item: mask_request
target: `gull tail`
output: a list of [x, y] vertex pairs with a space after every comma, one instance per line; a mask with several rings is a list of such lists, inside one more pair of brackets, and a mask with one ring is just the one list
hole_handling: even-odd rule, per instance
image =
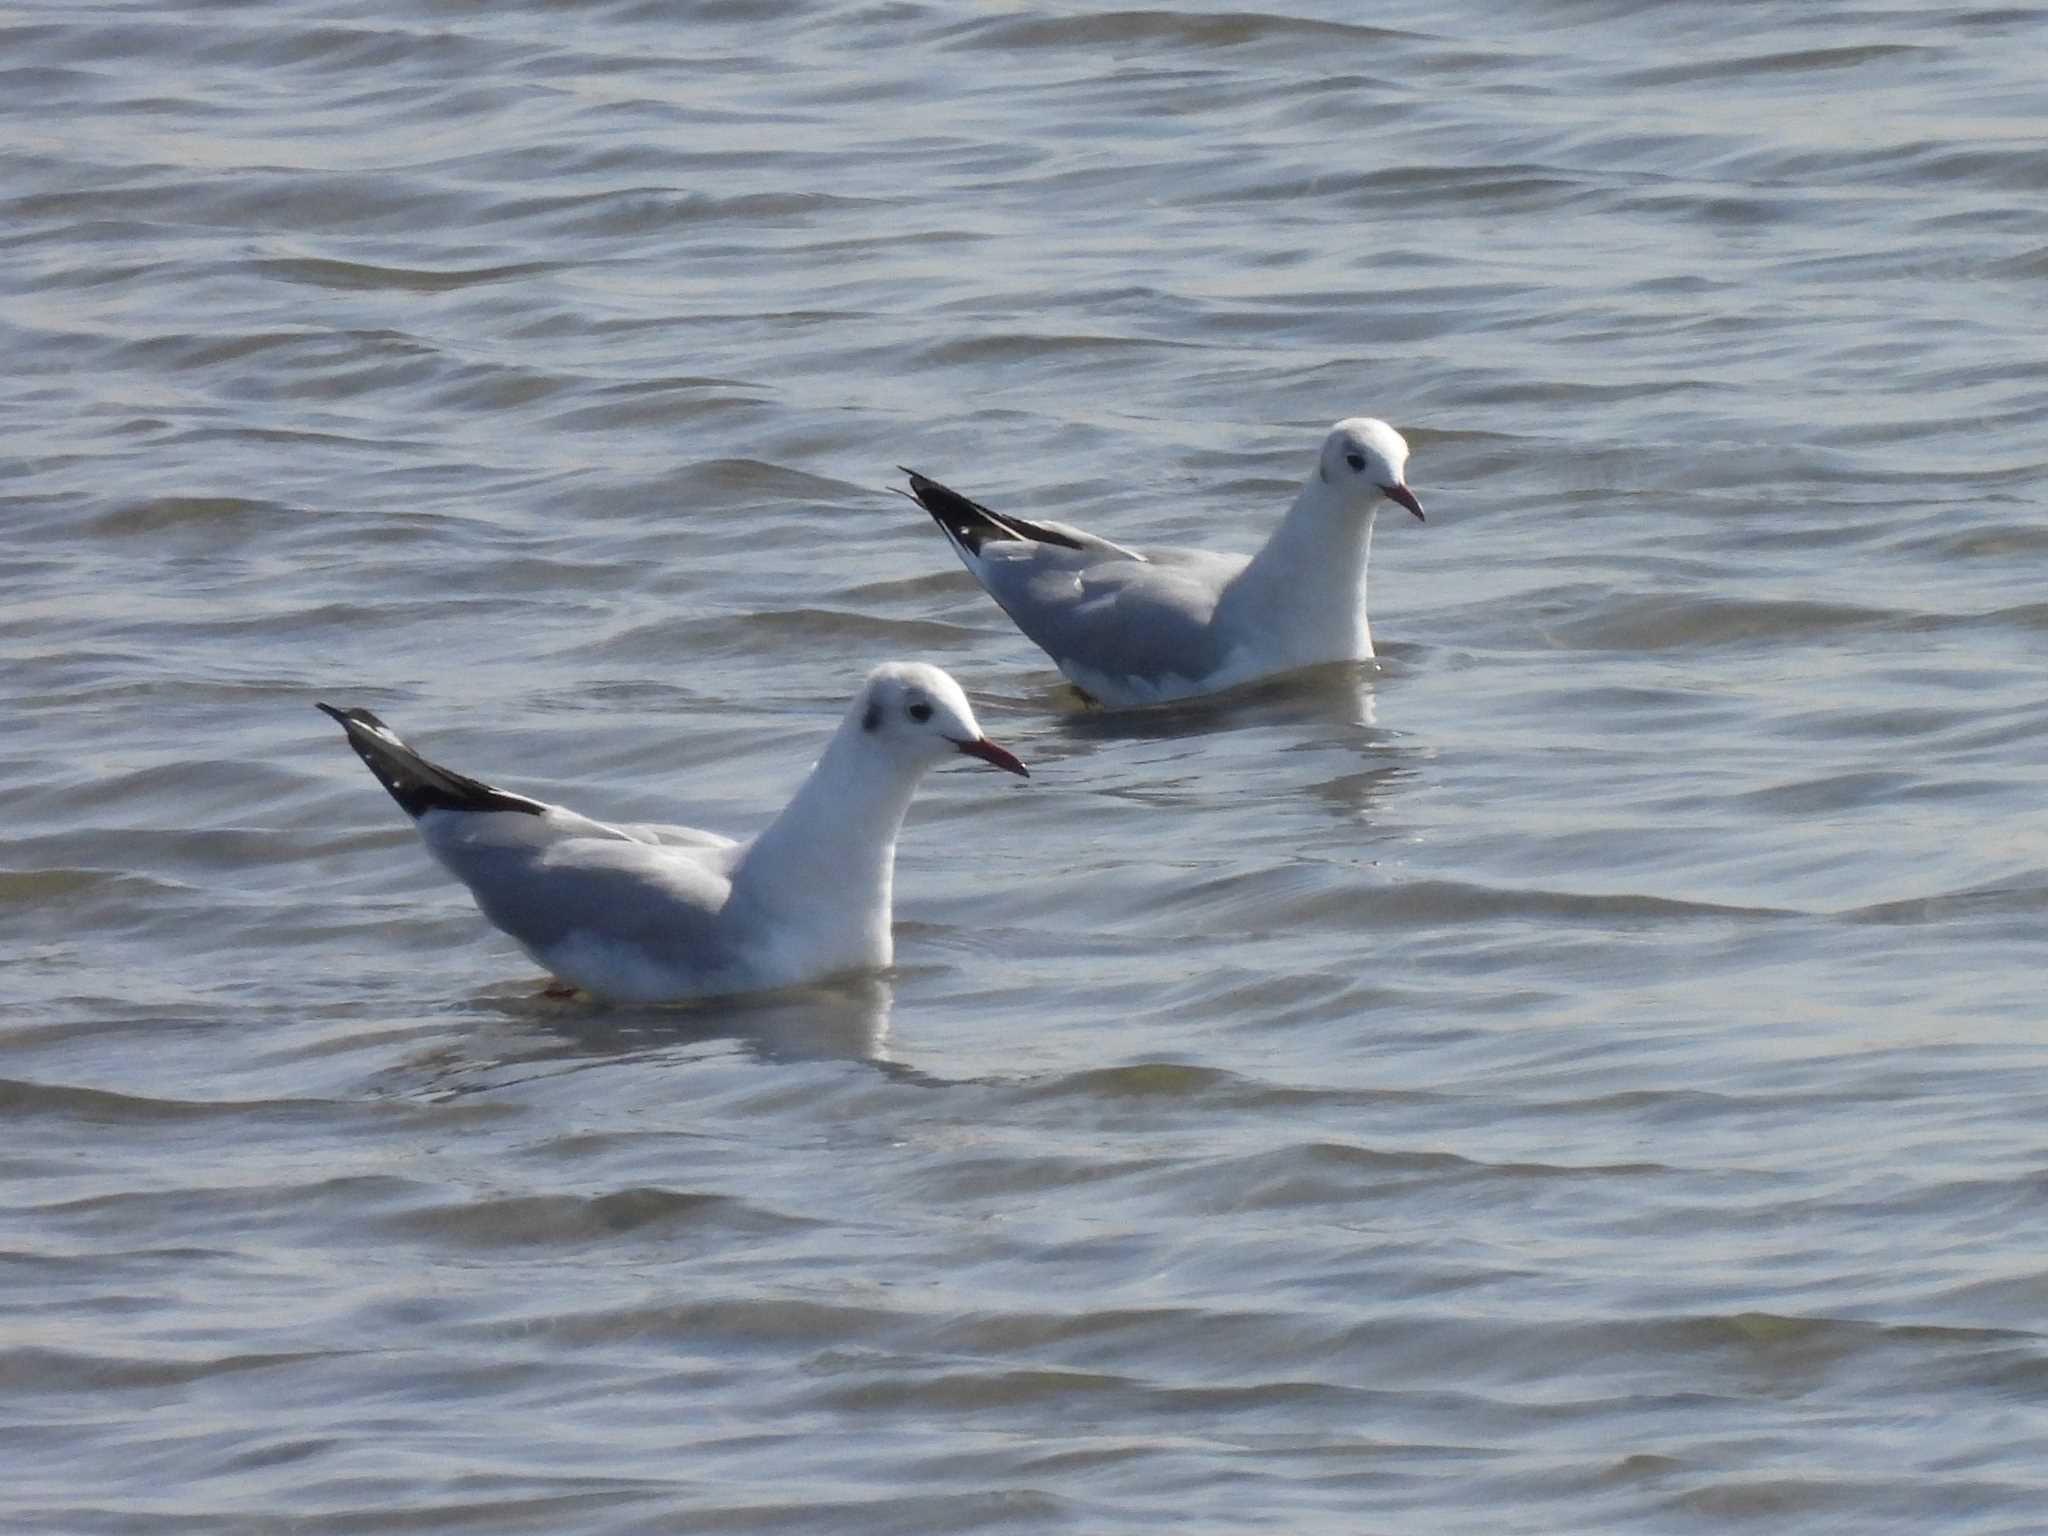
[[502, 790], [434, 764], [414, 751], [373, 713], [360, 707], [343, 710], [322, 702], [315, 706], [341, 724], [352, 748], [407, 814], [416, 819], [429, 811], [506, 812], [540, 815], [548, 808], [540, 802]]
[[1077, 550], [1087, 547], [1070, 534], [1008, 514], [1000, 514], [907, 467], [898, 466], [909, 477], [912, 497], [932, 516], [946, 536], [967, 553], [978, 553], [985, 543], [997, 540], [1025, 540]]

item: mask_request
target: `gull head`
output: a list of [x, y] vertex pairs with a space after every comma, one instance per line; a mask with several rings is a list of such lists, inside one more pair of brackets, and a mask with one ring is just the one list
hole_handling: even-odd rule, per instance
[[984, 737], [964, 692], [949, 674], [937, 667], [921, 663], [886, 663], [869, 674], [848, 715], [863, 739], [910, 773], [920, 773], [954, 753], [972, 756], [1020, 776], [1029, 777], [1027, 768], [1013, 753]]
[[1408, 509], [1419, 521], [1424, 519], [1423, 507], [1404, 481], [1408, 447], [1401, 435], [1385, 422], [1374, 418], [1356, 417], [1336, 422], [1323, 445], [1318, 473], [1319, 480], [1339, 492], [1347, 503], [1371, 509], [1382, 496]]

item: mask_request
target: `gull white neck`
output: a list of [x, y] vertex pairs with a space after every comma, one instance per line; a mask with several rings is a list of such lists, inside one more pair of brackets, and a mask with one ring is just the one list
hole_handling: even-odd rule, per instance
[[845, 722], [785, 810], [749, 847], [733, 876], [733, 899], [756, 904], [788, 926], [793, 941], [803, 944], [810, 964], [821, 955], [846, 966], [889, 964], [892, 953], [890, 919], [895, 843], [918, 778], [862, 736], [858, 720]]
[[1373, 654], [1367, 616], [1367, 572], [1376, 509], [1347, 506], [1317, 478], [1304, 488], [1263, 548], [1225, 590], [1218, 602], [1217, 621], [1245, 625], [1244, 632], [1257, 634], [1271, 661], [1299, 665], [1370, 658]]

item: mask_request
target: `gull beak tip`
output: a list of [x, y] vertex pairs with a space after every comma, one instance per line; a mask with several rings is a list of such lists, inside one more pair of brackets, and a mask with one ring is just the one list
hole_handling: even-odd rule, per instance
[[1383, 493], [1386, 497], [1407, 509], [1420, 521], [1426, 522], [1424, 511], [1417, 497], [1404, 483], [1397, 483], [1393, 485], [1382, 487]]
[[955, 743], [960, 753], [978, 758], [994, 766], [1028, 779], [1030, 775], [1027, 766], [1010, 751], [985, 737]]

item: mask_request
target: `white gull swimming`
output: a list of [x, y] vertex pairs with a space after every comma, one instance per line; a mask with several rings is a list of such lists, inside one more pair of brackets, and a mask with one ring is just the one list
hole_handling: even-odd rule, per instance
[[1177, 547], [1127, 547], [1063, 523], [1035, 522], [993, 511], [908, 468], [912, 496], [933, 516], [968, 569], [1018, 625], [1080, 689], [1107, 705], [1138, 705], [1192, 696], [1311, 664], [1372, 657], [1366, 607], [1367, 567], [1375, 514], [1383, 498], [1423, 518], [1423, 508], [1404, 480], [1408, 446], [1385, 421], [1361, 417], [1336, 422], [1324, 442], [1317, 467], [1263, 547], [1253, 557]]
[[556, 977], [603, 999], [655, 1002], [793, 986], [845, 971], [886, 967], [892, 962], [892, 881], [896, 839], [915, 787], [930, 767], [959, 752], [1027, 777], [1023, 763], [983, 735], [962, 689], [944, 670], [920, 663], [891, 663], [872, 671], [806, 781], [777, 819], [749, 843], [681, 826], [610, 825], [470, 779], [425, 760], [368, 710], [317, 706], [342, 724], [350, 744], [415, 823], [429, 851], [471, 891], [485, 916]]

